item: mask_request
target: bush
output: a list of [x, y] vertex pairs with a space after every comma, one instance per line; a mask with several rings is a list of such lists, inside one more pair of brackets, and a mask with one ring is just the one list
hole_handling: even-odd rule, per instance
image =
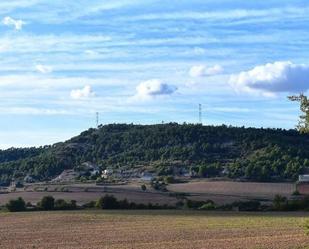
[[81, 207], [85, 208], [92, 208], [96, 207], [96, 202], [95, 201], [91, 201], [87, 203], [86, 203]]
[[301, 193], [297, 190], [296, 190], [291, 194], [294, 196], [299, 196], [300, 194]]
[[76, 202], [75, 200], [71, 200], [71, 202], [69, 203], [62, 199], [57, 199], [54, 204], [54, 209], [59, 210], [72, 210], [77, 208]]
[[59, 210], [63, 210], [67, 209], [68, 205], [68, 204], [65, 200], [61, 199], [57, 199], [54, 204], [54, 208]]
[[164, 177], [164, 183], [167, 184], [171, 184], [175, 182], [175, 180], [173, 176], [168, 176]]
[[18, 212], [25, 211], [26, 209], [26, 204], [24, 200], [20, 197], [19, 198], [15, 200], [11, 200], [6, 204], [6, 208], [11, 212]]
[[280, 195], [276, 195], [273, 201], [273, 208], [278, 211], [282, 211], [284, 210], [286, 205], [287, 205], [287, 198]]
[[142, 191], [146, 191], [147, 189], [146, 185], [145, 184], [141, 185], [141, 187]]
[[237, 207], [239, 211], [259, 211], [261, 207], [261, 203], [258, 201], [247, 201], [243, 202], [236, 202], [232, 204], [233, 207]]
[[214, 203], [210, 202], [209, 202], [205, 204], [200, 207], [199, 210], [215, 210], [216, 207]]
[[184, 205], [185, 208], [194, 209], [199, 209], [203, 206], [207, 204], [209, 204], [215, 206], [215, 203], [211, 200], [202, 201], [198, 201], [187, 199], [186, 198]]
[[119, 208], [119, 204], [117, 200], [114, 196], [110, 195], [105, 195], [105, 196], [100, 198], [96, 203], [96, 207], [102, 209], [117, 209]]
[[129, 209], [130, 205], [130, 203], [126, 200], [128, 199], [124, 199], [124, 200], [119, 201], [119, 208], [122, 209]]
[[55, 201], [53, 197], [51, 196], [44, 196], [40, 202], [39, 202], [37, 206], [41, 209], [44, 210], [53, 210], [55, 205]]

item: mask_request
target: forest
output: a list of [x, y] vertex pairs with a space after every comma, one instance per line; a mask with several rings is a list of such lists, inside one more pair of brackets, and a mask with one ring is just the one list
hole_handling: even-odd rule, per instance
[[198, 124], [184, 124], [171, 123], [167, 124], [147, 125], [117, 124], [102, 125], [97, 128], [92, 128], [67, 141], [48, 146], [36, 148], [14, 148], [0, 151], [0, 185], [7, 185], [13, 179], [20, 179], [29, 174], [38, 180], [48, 180], [59, 174], [65, 169], [72, 169], [78, 167], [84, 162], [91, 162], [96, 164], [102, 169], [109, 168], [132, 168], [148, 166], [162, 175], [169, 175], [168, 167], [174, 164], [198, 172], [197, 177], [209, 177], [222, 176], [222, 172], [232, 179], [242, 179], [250, 181], [293, 181], [297, 179], [298, 175], [309, 170], [309, 135], [300, 133], [296, 130], [270, 129], [223, 126], [205, 126]]

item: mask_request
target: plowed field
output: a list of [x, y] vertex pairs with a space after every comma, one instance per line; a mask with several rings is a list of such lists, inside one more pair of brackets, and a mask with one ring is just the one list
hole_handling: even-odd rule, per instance
[[0, 213], [0, 248], [4, 249], [25, 248], [62, 248], [69, 249], [84, 248], [129, 249], [187, 248], [191, 249], [210, 248], [226, 249], [241, 248], [273, 248], [277, 249], [294, 248], [309, 248], [309, 238], [304, 232], [303, 226], [308, 216], [300, 213], [296, 214], [264, 214], [244, 213], [240, 214], [234, 213], [212, 213], [181, 211], [77, 211], [75, 212], [54, 212]]

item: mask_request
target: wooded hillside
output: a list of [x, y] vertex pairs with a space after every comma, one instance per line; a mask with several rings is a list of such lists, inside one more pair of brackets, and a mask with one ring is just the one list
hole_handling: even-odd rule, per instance
[[294, 180], [301, 173], [309, 169], [309, 135], [299, 133], [295, 130], [241, 128], [222, 126], [206, 126], [190, 124], [172, 124], [144, 125], [122, 124], [113, 124], [101, 126], [97, 129], [90, 129], [65, 142], [39, 148], [19, 149], [12, 149], [0, 151], [0, 184], [6, 184], [12, 177], [21, 178], [30, 173], [39, 180], [50, 179], [64, 170], [74, 168], [87, 161], [98, 164], [101, 168], [112, 167], [135, 167], [141, 165], [153, 166], [159, 174], [170, 174], [169, 166], [176, 162], [189, 169], [199, 171], [199, 176], [215, 176], [221, 174], [224, 168], [230, 178], [245, 178], [251, 180], [267, 181], [280, 180]]

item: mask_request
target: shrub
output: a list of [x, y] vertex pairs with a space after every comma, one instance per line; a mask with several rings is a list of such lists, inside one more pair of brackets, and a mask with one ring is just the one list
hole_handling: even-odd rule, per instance
[[141, 187], [142, 191], [146, 191], [147, 189], [146, 185], [145, 184], [141, 185]]
[[11, 200], [6, 204], [6, 208], [11, 212], [16, 212], [25, 211], [26, 209], [26, 204], [24, 200], [20, 197], [19, 198], [15, 200]]
[[124, 209], [129, 209], [130, 205], [130, 203], [126, 200], [128, 199], [124, 199], [124, 200], [119, 201], [119, 208]]
[[54, 204], [54, 208], [59, 210], [63, 210], [67, 209], [68, 205], [68, 204], [65, 200], [61, 199], [57, 199]]
[[76, 201], [75, 200], [71, 200], [71, 202], [69, 203], [62, 199], [57, 199], [54, 204], [54, 208], [58, 210], [69, 210], [76, 209], [77, 207]]
[[115, 209], [119, 208], [119, 204], [117, 200], [114, 196], [110, 195], [105, 195], [105, 196], [98, 199], [96, 203], [96, 207], [102, 209]]
[[198, 209], [202, 210], [215, 210], [216, 206], [213, 204], [215, 203], [209, 202], [203, 205]]
[[214, 205], [214, 202], [212, 200], [202, 201], [198, 201], [187, 199], [185, 202], [185, 208], [193, 209], [197, 209], [201, 207], [206, 204], [210, 203]]
[[292, 194], [292, 195], [297, 196], [301, 195], [299, 194], [301, 193], [297, 190], [295, 190]]
[[236, 202], [232, 204], [232, 206], [237, 207], [239, 211], [259, 211], [261, 206], [261, 203], [258, 201], [247, 201], [243, 202]]
[[175, 183], [175, 180], [173, 176], [168, 176], [164, 177], [164, 183], [166, 184], [170, 184]]
[[55, 205], [55, 201], [53, 197], [51, 196], [44, 196], [40, 202], [38, 203], [38, 207], [42, 209], [43, 210], [53, 210]]
[[71, 209], [76, 209], [77, 208], [77, 204], [76, 200], [72, 200], [71, 199], [70, 204]]
[[92, 208], [96, 207], [96, 202], [95, 201], [91, 201], [87, 203], [86, 203], [81, 207], [85, 208]]
[[273, 206], [275, 210], [279, 211], [283, 211], [287, 203], [287, 198], [280, 195], [276, 195], [273, 201]]

